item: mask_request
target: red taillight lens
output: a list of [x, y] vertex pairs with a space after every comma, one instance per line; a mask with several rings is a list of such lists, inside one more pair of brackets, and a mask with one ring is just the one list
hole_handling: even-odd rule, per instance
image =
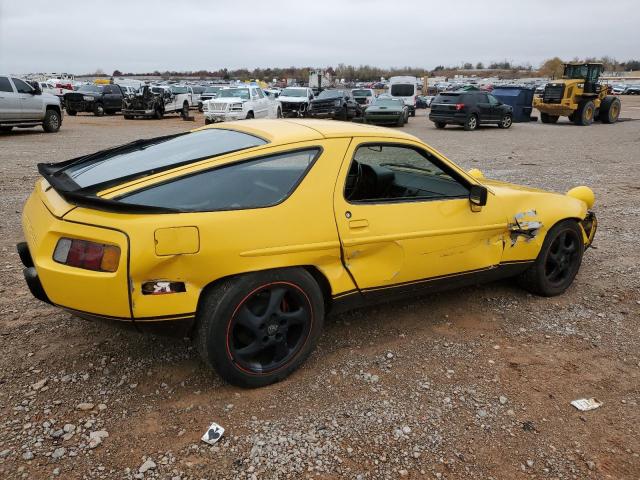
[[461, 103], [459, 103], [455, 105], [457, 111], [463, 110], [465, 108], [465, 104]]
[[65, 238], [61, 238], [58, 242], [54, 251], [53, 258], [56, 262], [71, 266], [95, 271], [114, 272], [117, 270], [120, 255], [120, 251], [119, 247], [111, 245], [106, 245], [83, 240]]

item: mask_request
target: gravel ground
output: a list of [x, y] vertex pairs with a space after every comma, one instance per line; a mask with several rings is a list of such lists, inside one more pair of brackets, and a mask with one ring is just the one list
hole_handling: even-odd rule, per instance
[[[329, 320], [317, 350], [300, 370], [282, 383], [250, 392], [226, 385], [201, 365], [189, 340], [145, 336], [106, 324], [86, 322], [33, 299], [22, 281], [22, 269], [14, 245], [21, 240], [20, 210], [37, 177], [36, 162], [61, 160], [139, 138], [182, 131], [204, 124], [198, 113], [194, 124], [170, 117], [160, 121], [125, 121], [120, 117], [66, 116], [59, 134], [43, 134], [39, 128], [0, 136], [0, 342], [0, 478], [200, 479], [205, 478], [315, 478], [624, 479], [640, 478], [640, 347], [640, 252], [637, 242], [640, 221], [638, 155], [640, 148], [640, 100], [623, 96], [623, 122], [614, 125], [516, 124], [508, 132], [490, 126], [471, 133], [452, 127], [437, 131], [421, 112], [405, 127], [466, 168], [480, 167], [486, 176], [561, 191], [583, 183], [595, 188], [599, 229], [594, 248], [588, 251], [575, 284], [562, 296], [550, 299], [531, 296], [506, 281], [343, 314]], [[213, 448], [198, 440], [213, 420], [225, 427], [225, 436]], [[597, 411], [578, 412], [569, 401], [594, 396], [604, 403]]]

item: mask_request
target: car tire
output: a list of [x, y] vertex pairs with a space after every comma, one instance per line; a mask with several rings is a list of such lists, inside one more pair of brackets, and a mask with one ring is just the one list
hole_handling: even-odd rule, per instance
[[594, 101], [588, 100], [580, 103], [577, 110], [574, 114], [574, 125], [585, 126], [591, 125], [594, 119], [596, 113], [595, 108]]
[[55, 110], [51, 109], [47, 109], [45, 115], [43, 122], [43, 130], [48, 133], [53, 133], [57, 132], [60, 128], [61, 124], [61, 117], [59, 112]]
[[416, 116], [416, 112], [414, 108], [412, 111], [411, 109], [410, 115], [411, 117], [415, 117]]
[[198, 106], [198, 111], [202, 113], [204, 110], [203, 104], [201, 103], [199, 103]]
[[254, 119], [254, 115], [253, 111], [249, 111], [247, 114], [246, 119]]
[[205, 118], [205, 125], [209, 125], [213, 123], [212, 121], [207, 118]]
[[599, 114], [599, 118], [602, 123], [610, 124], [618, 121], [619, 116], [621, 108], [621, 103], [619, 99], [613, 96], [606, 96], [601, 103]]
[[478, 125], [478, 118], [476, 114], [470, 114], [467, 118], [463, 126], [465, 131], [472, 131], [476, 129]]
[[94, 115], [100, 117], [104, 115], [105, 111], [104, 106], [100, 103], [96, 103], [94, 106], [93, 111]]
[[446, 123], [444, 122], [434, 122], [435, 127], [438, 129], [444, 129], [446, 127]]
[[549, 124], [557, 123], [559, 116], [555, 115], [552, 115], [542, 112], [540, 118], [542, 123]]
[[132, 120], [134, 117], [131, 115], [123, 115], [124, 119], [127, 120]]
[[324, 301], [322, 293], [314, 278], [304, 269], [286, 268], [252, 273], [226, 279], [202, 294], [196, 317], [196, 340], [197, 348], [204, 362], [211, 367], [225, 380], [234, 385], [247, 388], [261, 387], [284, 379], [301, 365], [314, 349], [321, 334], [324, 320]]
[[513, 122], [512, 115], [510, 114], [505, 114], [502, 119], [498, 125], [499, 128], [503, 129], [507, 129], [511, 127]]
[[154, 110], [154, 118], [158, 120], [162, 119], [163, 117], [163, 112], [161, 108], [157, 106], [156, 107]]
[[10, 132], [12, 131], [14, 127], [12, 126], [1, 126], [0, 128], [0, 132], [7, 133], [5, 132]]
[[584, 252], [583, 232], [575, 220], [563, 220], [555, 225], [548, 231], [539, 254], [532, 266], [530, 267], [518, 277], [518, 283], [525, 289], [534, 294], [548, 297], [562, 294], [572, 283], [579, 270]]
[[180, 111], [180, 117], [184, 119], [187, 119], [189, 116], [189, 106], [187, 102], [184, 102], [181, 110]]
[[398, 127], [404, 127], [405, 123], [406, 123], [405, 121], [404, 112], [398, 119], [396, 125]]
[[70, 116], [75, 116], [77, 115], [77, 111], [66, 108], [66, 113]]
[[277, 108], [276, 117], [277, 118], [283, 118], [282, 112], [280, 108]]
[[105, 110], [105, 114], [111, 116], [116, 114], [116, 110]]

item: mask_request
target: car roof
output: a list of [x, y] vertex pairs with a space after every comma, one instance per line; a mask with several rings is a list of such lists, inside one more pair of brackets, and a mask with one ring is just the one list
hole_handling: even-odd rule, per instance
[[386, 128], [363, 124], [343, 122], [332, 120], [295, 119], [255, 119], [248, 121], [224, 122], [219, 124], [202, 127], [203, 129], [214, 128], [230, 129], [261, 137], [270, 143], [264, 146], [277, 145], [306, 141], [320, 140], [330, 138], [361, 137], [384, 137], [416, 141], [421, 142], [417, 138], [409, 134]]

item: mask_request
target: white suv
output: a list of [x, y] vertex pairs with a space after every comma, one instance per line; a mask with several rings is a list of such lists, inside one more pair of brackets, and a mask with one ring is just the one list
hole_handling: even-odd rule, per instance
[[58, 131], [62, 122], [62, 111], [59, 97], [47, 93], [43, 93], [37, 83], [36, 89], [23, 80], [5, 75], [0, 75], [0, 132], [10, 132], [14, 127], [27, 128], [42, 125], [44, 131], [49, 133]]

